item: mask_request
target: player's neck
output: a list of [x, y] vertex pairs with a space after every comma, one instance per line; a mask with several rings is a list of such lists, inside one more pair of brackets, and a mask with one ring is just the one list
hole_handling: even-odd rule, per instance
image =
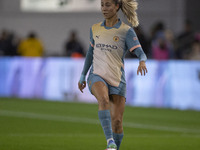
[[106, 27], [112, 27], [118, 22], [118, 18], [117, 15], [113, 16], [112, 18], [106, 19]]

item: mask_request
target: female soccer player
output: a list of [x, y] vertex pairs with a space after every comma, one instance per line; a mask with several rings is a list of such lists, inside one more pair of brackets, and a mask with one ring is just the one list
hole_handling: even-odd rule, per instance
[[124, 108], [125, 108], [126, 90], [126, 85], [124, 69], [124, 59], [125, 55], [128, 50], [133, 53], [137, 55], [139, 59], [139, 64], [137, 74], [141, 73], [142, 75], [147, 73], [147, 69], [145, 63], [146, 59], [147, 59], [138, 40], [137, 36], [134, 31], [132, 27], [128, 26], [119, 19], [117, 13], [120, 8], [134, 28], [139, 25], [136, 11], [137, 7], [137, 2], [134, 0], [101, 0], [101, 10], [103, 15], [105, 19], [104, 21], [93, 25], [90, 31], [90, 46], [86, 56], [84, 67], [79, 81], [78, 86], [81, 92], [83, 92], [83, 90], [86, 86], [86, 82], [85, 78], [88, 71], [91, 66], [89, 75], [87, 81], [89, 88], [90, 92], [95, 96], [98, 102], [98, 114], [107, 142], [107, 150], [112, 149], [119, 150], [120, 146], [123, 136], [123, 128], [122, 124]]

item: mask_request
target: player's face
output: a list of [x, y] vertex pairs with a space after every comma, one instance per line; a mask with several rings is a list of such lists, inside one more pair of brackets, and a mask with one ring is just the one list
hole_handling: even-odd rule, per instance
[[112, 0], [101, 0], [101, 8], [102, 14], [103, 14], [105, 19], [109, 19], [116, 15], [119, 7], [119, 5], [115, 5], [114, 1]]

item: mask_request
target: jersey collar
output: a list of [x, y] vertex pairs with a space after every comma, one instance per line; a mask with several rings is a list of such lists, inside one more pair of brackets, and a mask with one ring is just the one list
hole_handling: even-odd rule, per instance
[[118, 29], [121, 25], [122, 23], [120, 19], [118, 19], [118, 21], [113, 27], [109, 27], [105, 26], [105, 19], [102, 23], [101, 26], [104, 26], [106, 30], [107, 29], [117, 28]]

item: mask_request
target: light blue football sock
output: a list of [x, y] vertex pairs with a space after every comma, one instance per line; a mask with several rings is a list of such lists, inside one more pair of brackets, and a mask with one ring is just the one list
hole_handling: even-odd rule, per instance
[[102, 126], [106, 139], [106, 140], [113, 139], [112, 127], [111, 122], [110, 110], [102, 110], [98, 111], [98, 113], [99, 119], [101, 123], [101, 127]]
[[115, 142], [117, 146], [117, 150], [119, 150], [121, 143], [122, 140], [124, 135], [123, 133], [119, 134], [113, 132], [113, 137]]

